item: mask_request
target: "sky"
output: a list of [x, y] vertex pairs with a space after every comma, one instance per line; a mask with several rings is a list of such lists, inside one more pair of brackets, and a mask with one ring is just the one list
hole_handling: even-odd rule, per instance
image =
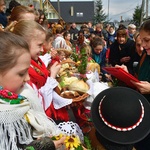
[[[142, 3], [142, 0], [107, 0], [102, 0], [103, 8], [104, 12], [107, 14], [109, 14], [109, 20], [110, 18], [112, 22], [113, 21], [116, 20], [120, 21], [121, 19], [121, 15], [122, 17], [123, 20], [129, 19], [132, 19], [133, 18], [133, 14], [136, 7], [137, 6], [139, 5], [140, 7]], [[109, 8], [108, 5], [108, 1], [109, 1]], [[109, 13], [108, 12], [108, 7], [109, 9]]]
[[[112, 21], [116, 20], [121, 21], [121, 15], [123, 20], [129, 19], [132, 19], [133, 18], [133, 14], [135, 9], [137, 5], [141, 6], [142, 2], [142, 0], [102, 0], [103, 10], [107, 16], [109, 13], [109, 20]], [[61, 2], [66, 1], [70, 1], [68, 0], [58, 0]], [[83, 0], [70, 0], [73, 1], [85, 1]], [[87, 1], [94, 1], [92, 0], [84, 0]], [[58, 1], [56, 0], [50, 0], [53, 1]], [[108, 6], [108, 1], [109, 3], [109, 7]], [[150, 9], [150, 5], [149, 3], [149, 7]], [[109, 9], [109, 10], [108, 12], [108, 7]], [[150, 16], [150, 11], [149, 14]]]

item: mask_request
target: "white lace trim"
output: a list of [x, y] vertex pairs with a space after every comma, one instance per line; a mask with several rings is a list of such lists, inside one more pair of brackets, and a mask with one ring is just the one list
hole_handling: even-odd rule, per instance
[[73, 135], [77, 135], [80, 139], [83, 144], [84, 141], [84, 137], [82, 131], [77, 123], [71, 122], [73, 121], [69, 121], [67, 122], [63, 122], [58, 125], [59, 129], [66, 135], [70, 135], [68, 136]]

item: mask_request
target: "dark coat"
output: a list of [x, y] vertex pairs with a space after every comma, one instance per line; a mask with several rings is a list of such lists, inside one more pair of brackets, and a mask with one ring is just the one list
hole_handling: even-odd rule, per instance
[[78, 36], [78, 34], [79, 30], [76, 28], [72, 28], [71, 26], [69, 33], [70, 31], [71, 36], [71, 40], [77, 40]]
[[134, 41], [128, 38], [126, 43], [124, 44], [119, 44], [117, 41], [117, 39], [110, 47], [110, 59], [109, 57], [110, 63], [113, 66], [117, 65], [115, 64], [122, 65], [123, 63], [120, 62], [120, 59], [124, 57], [128, 57], [129, 56], [131, 58], [129, 62], [125, 63], [123, 64], [125, 65], [126, 65], [130, 73], [133, 74], [133, 63], [135, 55], [135, 49], [133, 49], [134, 45]]

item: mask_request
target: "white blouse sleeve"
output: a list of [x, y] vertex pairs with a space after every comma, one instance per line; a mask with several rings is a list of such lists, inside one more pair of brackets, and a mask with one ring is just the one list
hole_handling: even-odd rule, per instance
[[44, 107], [46, 111], [47, 109], [51, 104], [52, 100], [53, 101], [54, 107], [55, 109], [59, 109], [72, 103], [72, 99], [70, 99], [64, 98], [58, 95], [54, 90], [54, 88], [58, 85], [58, 81], [57, 83], [56, 79], [49, 77], [48, 77], [45, 85], [39, 89], [39, 91], [43, 97], [44, 99]]
[[39, 56], [41, 60], [42, 60], [46, 67], [48, 66], [48, 65], [51, 61], [51, 55], [48, 53], [44, 54], [46, 55], [40, 56]]
[[44, 86], [42, 86], [39, 90], [40, 94], [43, 96], [45, 105], [45, 110], [49, 107], [53, 99], [53, 95], [52, 94], [54, 89], [58, 84], [58, 82], [56, 81], [57, 80], [51, 77], [48, 77], [46, 82]]

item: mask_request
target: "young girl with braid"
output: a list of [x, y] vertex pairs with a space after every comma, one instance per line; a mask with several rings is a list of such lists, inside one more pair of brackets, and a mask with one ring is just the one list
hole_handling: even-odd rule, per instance
[[31, 64], [29, 70], [30, 79], [30, 83], [34, 89], [35, 90], [41, 95], [41, 103], [47, 115], [47, 116], [52, 117], [55, 121], [59, 121], [61, 120], [66, 121], [70, 120], [69, 114], [65, 106], [67, 106], [71, 104], [73, 100], [60, 97], [55, 91], [56, 87], [57, 87], [58, 83], [55, 78], [61, 66], [58, 62], [56, 62], [51, 66], [50, 71], [48, 70], [42, 61], [39, 57], [40, 54], [43, 50], [43, 44], [45, 40], [46, 34], [46, 32], [41, 25], [40, 25], [34, 21], [22, 20], [17, 23], [14, 28], [13, 33], [17, 34], [23, 37], [27, 42], [29, 44], [31, 57]]

